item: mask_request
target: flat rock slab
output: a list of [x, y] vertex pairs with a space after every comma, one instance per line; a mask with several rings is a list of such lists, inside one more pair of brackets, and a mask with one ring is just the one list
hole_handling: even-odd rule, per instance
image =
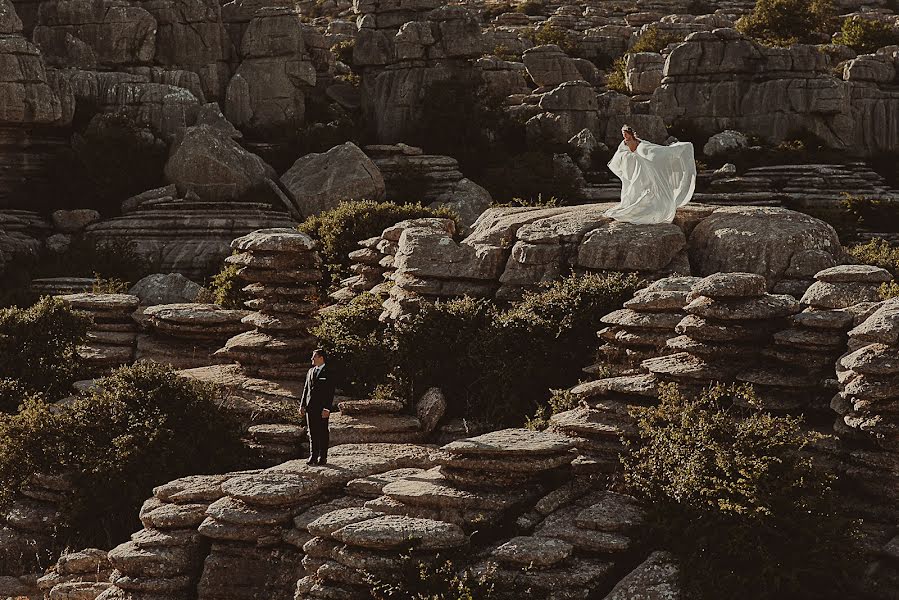
[[372, 498], [379, 497], [382, 493], [383, 486], [389, 483], [425, 472], [425, 469], [417, 468], [402, 468], [355, 479], [347, 483], [346, 489], [348, 493], [358, 496]]
[[846, 331], [853, 323], [854, 318], [853, 314], [844, 309], [824, 310], [819, 310], [807, 309], [801, 313], [794, 315], [791, 319], [792, 323], [798, 326], [814, 329], [835, 330]]
[[190, 571], [197, 566], [199, 557], [196, 553], [177, 548], [162, 548], [150, 550], [142, 549], [132, 542], [126, 542], [109, 551], [108, 556], [110, 563], [118, 570], [130, 575], [149, 577], [164, 577], [182, 574]]
[[579, 384], [569, 391], [580, 398], [588, 401], [593, 398], [615, 394], [630, 395], [649, 398], [657, 398], [657, 382], [652, 375], [632, 375], [600, 379]]
[[620, 309], [608, 314], [601, 318], [601, 322], [608, 324], [638, 329], [651, 329], [672, 330], [684, 316], [681, 312], [638, 312], [634, 310], [626, 309]]
[[292, 515], [289, 508], [263, 508], [251, 505], [232, 497], [225, 497], [211, 503], [205, 513], [219, 521], [242, 525], [276, 525], [290, 522]]
[[173, 547], [186, 547], [199, 544], [201, 539], [197, 532], [192, 529], [162, 530], [151, 528], [147, 529], [146, 528], [138, 531], [131, 535], [131, 541], [138, 547], [143, 549]]
[[256, 544], [263, 543], [275, 543], [281, 540], [281, 530], [277, 527], [257, 525], [244, 525], [217, 520], [213, 517], [208, 517], [199, 525], [198, 530], [203, 536], [215, 540], [252, 543]]
[[863, 283], [831, 283], [823, 281], [816, 281], [806, 291], [801, 300], [802, 304], [818, 308], [833, 309], [846, 308], [862, 302], [876, 301], [880, 299], [879, 284]]
[[547, 568], [555, 565], [570, 557], [573, 551], [573, 546], [569, 543], [558, 539], [527, 536], [519, 536], [511, 539], [498, 547], [490, 555], [500, 563], [524, 567]]
[[294, 474], [265, 472], [258, 474], [244, 475], [231, 478], [223, 484], [222, 489], [228, 495], [249, 504], [257, 506], [282, 506], [296, 504], [319, 492], [321, 487], [314, 479], [306, 478]]
[[362, 414], [373, 414], [396, 413], [401, 411], [404, 407], [403, 403], [395, 400], [385, 399], [370, 399], [362, 400], [350, 399], [338, 402], [339, 411], [349, 415]]
[[331, 512], [345, 508], [357, 507], [361, 507], [364, 502], [363, 499], [346, 496], [342, 496], [328, 502], [314, 505], [295, 516], [293, 522], [296, 529], [305, 532], [308, 524], [314, 521], [320, 517]]
[[884, 302], [864, 321], [849, 332], [849, 336], [854, 341], [872, 343], [880, 343], [894, 346], [899, 344], [899, 299], [891, 299]]
[[603, 492], [598, 502], [580, 511], [575, 518], [576, 523], [580, 528], [610, 532], [619, 532], [626, 531], [642, 523], [645, 518], [645, 511], [638, 500], [630, 496], [611, 492]]
[[364, 507], [354, 507], [352, 508], [345, 508], [330, 512], [309, 523], [306, 529], [310, 534], [321, 537], [330, 537], [333, 532], [347, 525], [373, 519], [383, 514]]
[[677, 380], [710, 381], [715, 380], [724, 380], [729, 379], [729, 370], [695, 356], [683, 352], [667, 356], [650, 359], [643, 361], [642, 366], [654, 374], [671, 377]]
[[230, 243], [233, 249], [248, 252], [256, 251], [265, 252], [301, 253], [313, 251], [317, 246], [317, 242], [311, 237], [294, 229], [286, 228], [260, 229], [235, 239]]
[[468, 541], [463, 530], [457, 525], [440, 521], [391, 515], [386, 515], [357, 523], [347, 525], [333, 532], [333, 538], [348, 545], [377, 549], [390, 549], [411, 546], [424, 550], [440, 550], [461, 547]]
[[193, 503], [181, 504], [163, 503], [152, 497], [142, 507], [139, 516], [145, 527], [152, 527], [166, 529], [195, 528], [205, 519], [206, 503]]
[[610, 554], [626, 551], [631, 547], [631, 538], [617, 533], [600, 531], [580, 527], [575, 523], [573, 517], [578, 513], [572, 514], [572, 510], [562, 508], [545, 519], [536, 529], [533, 535], [537, 537], [544, 537], [561, 539], [569, 543], [579, 552]]
[[687, 302], [688, 291], [648, 291], [645, 289], [639, 292], [631, 299], [624, 303], [624, 308], [640, 312], [671, 312], [680, 311]]
[[573, 448], [573, 444], [569, 438], [555, 434], [525, 429], [505, 429], [462, 440], [455, 441], [442, 447], [441, 450], [451, 454], [472, 457], [518, 457], [565, 453]]
[[305, 428], [297, 425], [283, 424], [263, 424], [251, 426], [248, 430], [248, 434], [255, 440], [261, 443], [265, 443], [291, 445], [301, 442], [306, 433]]
[[570, 410], [555, 414], [550, 418], [550, 425], [553, 430], [563, 432], [569, 436], [592, 438], [596, 437], [617, 439], [623, 436], [632, 436], [636, 434], [636, 421], [626, 414], [611, 412], [584, 407]]
[[447, 507], [452, 508], [494, 511], [507, 509], [525, 498], [525, 493], [519, 490], [513, 490], [503, 493], [480, 491], [476, 492], [459, 489], [452, 485], [435, 469], [422, 474], [390, 483], [384, 486], [383, 493], [405, 504], [437, 508]]
[[899, 374], [899, 348], [892, 347], [882, 344], [870, 344], [840, 358], [839, 362], [842, 367], [865, 375], [892, 375]]
[[840, 265], [819, 271], [815, 275], [815, 280], [832, 283], [854, 282], [878, 284], [891, 281], [892, 277], [891, 273], [883, 268], [871, 265]]
[[135, 310], [138, 306], [140, 301], [136, 295], [125, 294], [82, 293], [59, 296], [57, 297], [69, 304], [74, 308], [91, 312], [106, 312], [125, 313], [129, 314]]
[[436, 460], [438, 464], [456, 469], [474, 471], [486, 474], [493, 473], [510, 473], [533, 474], [548, 470], [559, 468], [569, 464], [576, 457], [570, 453], [554, 455], [538, 456], [525, 459], [517, 459], [501, 458], [497, 459], [481, 458], [473, 458], [445, 453], [441, 453]]
[[761, 275], [750, 273], [722, 273], [711, 274], [697, 282], [691, 290], [693, 296], [707, 296], [713, 298], [719, 298], [758, 297], [764, 295], [767, 291], [767, 280]]
[[241, 319], [247, 315], [249, 311], [232, 309], [226, 309], [219, 305], [213, 304], [186, 303], [160, 305], [150, 306], [143, 309], [144, 316], [174, 323], [192, 325], [214, 325], [239, 323]]
[[698, 297], [682, 308], [686, 313], [696, 315], [705, 318], [729, 321], [734, 320], [759, 320], [785, 317], [799, 312], [800, 304], [791, 295], [766, 295], [746, 300], [735, 300], [717, 299], [705, 296]]
[[669, 552], [655, 551], [648, 558], [620, 581], [603, 600], [680, 600], [682, 596], [679, 583], [679, 571], [674, 557]]
[[503, 586], [509, 588], [520, 586], [531, 591], [530, 597], [557, 600], [585, 600], [596, 597], [597, 591], [611, 585], [615, 572], [615, 563], [591, 558], [573, 558], [557, 568], [545, 569], [498, 568], [494, 570], [486, 568], [474, 570], [476, 574], [485, 574], [489, 572], [497, 587]]
[[702, 341], [721, 342], [752, 342], [766, 339], [770, 332], [770, 324], [763, 321], [752, 324], [743, 324], [746, 322], [724, 321], [718, 321], [704, 318], [694, 315], [688, 315], [675, 328], [676, 333], [685, 335]]
[[222, 483], [228, 479], [230, 475], [195, 475], [177, 479], [157, 487], [153, 489], [154, 496], [164, 501], [175, 503], [210, 502], [222, 497], [224, 493], [221, 488]]

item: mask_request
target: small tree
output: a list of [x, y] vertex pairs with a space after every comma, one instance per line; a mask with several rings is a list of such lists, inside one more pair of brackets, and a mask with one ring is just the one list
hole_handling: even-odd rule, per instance
[[875, 19], [868, 19], [858, 15], [854, 15], [844, 19], [839, 36], [836, 42], [848, 46], [860, 54], [873, 53], [880, 48], [899, 43], [899, 37], [894, 32], [892, 27], [886, 23]]
[[830, 38], [830, 32], [834, 29], [833, 18], [835, 13], [831, 0], [758, 0], [752, 12], [740, 18], [736, 24], [736, 28], [746, 35], [766, 44], [781, 46], [787, 46], [797, 43], [817, 43]]
[[648, 500], [654, 512], [654, 540], [678, 554], [686, 597], [758, 600], [781, 598], [851, 598], [853, 572], [852, 523], [838, 515], [832, 503], [832, 476], [817, 468], [805, 449], [816, 437], [804, 429], [801, 419], [774, 416], [754, 409], [742, 410], [733, 403], [756, 405], [753, 388], [710, 387], [696, 398], [688, 398], [671, 385], [660, 388], [659, 406], [632, 410], [638, 421], [639, 442], [626, 444], [630, 453], [623, 457], [625, 483], [630, 491]]

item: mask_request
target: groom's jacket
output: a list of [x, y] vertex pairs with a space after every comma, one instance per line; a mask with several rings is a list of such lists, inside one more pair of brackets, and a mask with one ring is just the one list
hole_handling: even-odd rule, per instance
[[335, 388], [334, 380], [326, 363], [324, 364], [316, 375], [316, 367], [310, 368], [307, 374], [301, 401], [301, 406], [310, 412], [319, 411], [323, 409], [332, 410]]

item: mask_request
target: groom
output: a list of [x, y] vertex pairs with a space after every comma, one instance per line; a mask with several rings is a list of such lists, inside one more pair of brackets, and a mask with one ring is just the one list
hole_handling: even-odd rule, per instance
[[306, 416], [307, 424], [307, 431], [310, 442], [310, 457], [307, 463], [311, 465], [318, 464], [322, 465], [326, 463], [329, 439], [328, 422], [329, 416], [332, 409], [335, 387], [333, 376], [326, 367], [326, 352], [321, 349], [315, 349], [312, 354], [312, 362], [313, 366], [307, 373], [305, 384], [301, 400], [300, 417]]

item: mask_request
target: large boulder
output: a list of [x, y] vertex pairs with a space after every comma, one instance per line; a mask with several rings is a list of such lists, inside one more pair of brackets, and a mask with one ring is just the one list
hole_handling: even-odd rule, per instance
[[156, 273], [142, 278], [129, 289], [128, 293], [139, 298], [141, 304], [146, 306], [167, 304], [188, 303], [195, 302], [201, 290], [201, 286], [179, 273], [172, 273], [168, 274]]
[[790, 266], [803, 264], [809, 251], [820, 251], [833, 256], [839, 255], [841, 248], [836, 232], [829, 224], [808, 215], [782, 208], [756, 207], [728, 207], [717, 210], [697, 224], [689, 238], [690, 262], [696, 275], [706, 276], [719, 272], [748, 272], [766, 276], [770, 287], [785, 277], [789, 268], [789, 277], [811, 279], [816, 272], [796, 272]]
[[731, 130], [726, 130], [710, 137], [708, 141], [703, 148], [703, 153], [707, 156], [715, 156], [732, 152], [746, 148], [750, 145], [748, 139], [742, 132]]
[[336, 207], [341, 201], [358, 200], [383, 200], [385, 196], [385, 182], [378, 168], [364, 152], [351, 142], [347, 142], [324, 153], [313, 153], [302, 157], [282, 176], [281, 181], [292, 196], [296, 211], [303, 215], [312, 215]]
[[186, 129], [176, 144], [165, 166], [164, 172], [167, 180], [175, 184], [181, 193], [192, 192], [204, 200], [215, 201], [230, 201], [246, 199], [253, 193], [262, 191], [266, 195], [270, 194], [277, 176], [273, 168], [256, 155], [246, 150], [220, 129], [209, 125], [200, 125]]
[[528, 73], [533, 81], [540, 87], [555, 87], [562, 83], [570, 81], [583, 81], [584, 79], [573, 60], [569, 57], [556, 45], [545, 45], [532, 48], [526, 51], [522, 58]]

